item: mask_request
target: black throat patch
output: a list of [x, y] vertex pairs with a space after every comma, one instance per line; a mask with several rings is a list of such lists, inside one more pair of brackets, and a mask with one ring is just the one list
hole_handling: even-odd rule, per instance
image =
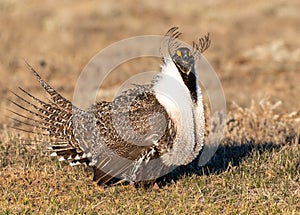
[[198, 99], [197, 96], [197, 79], [195, 73], [195, 60], [193, 55], [189, 49], [185, 47], [182, 47], [177, 49], [172, 57], [172, 59], [176, 66], [185, 84], [189, 90], [191, 95], [192, 100], [196, 103]]
[[194, 73], [194, 69], [188, 74], [181, 72], [181, 70], [177, 67], [179, 70], [182, 78], [185, 84], [188, 88], [190, 92], [192, 100], [193, 100], [196, 104], [198, 99], [197, 94], [197, 89], [196, 84], [198, 83], [196, 83], [197, 81], [196, 77]]

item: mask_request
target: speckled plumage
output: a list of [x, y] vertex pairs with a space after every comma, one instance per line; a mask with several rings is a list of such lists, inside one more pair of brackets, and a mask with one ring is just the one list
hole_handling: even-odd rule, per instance
[[[74, 106], [71, 101], [64, 98], [42, 79], [32, 67], [28, 66], [43, 87], [52, 98], [47, 102], [40, 100], [21, 88], [19, 89], [31, 99], [31, 101], [13, 93], [30, 107], [25, 107], [21, 104], [11, 101], [16, 105], [38, 119], [31, 118], [12, 111], [21, 118], [31, 121], [31, 124], [24, 122], [38, 130], [44, 135], [54, 138], [54, 142], [49, 147], [52, 156], [59, 156], [60, 160], [67, 160], [73, 165], [84, 163], [94, 168], [94, 180], [101, 185], [106, 183], [115, 177], [123, 177], [133, 181], [142, 180], [145, 175], [144, 168], [151, 160], [160, 159], [159, 166], [155, 167], [155, 175], [165, 167], [182, 165], [190, 162], [197, 156], [203, 145], [205, 120], [202, 102], [202, 94], [197, 82], [193, 88], [195, 92], [190, 92], [186, 85], [182, 91], [175, 92], [179, 99], [183, 109], [173, 107], [165, 97], [159, 93], [164, 91], [164, 86], [169, 75], [173, 77], [184, 85], [183, 79], [173, 58], [165, 57], [161, 73], [157, 75], [149, 85], [137, 86], [124, 92], [112, 102], [101, 101], [96, 103], [87, 110], [82, 110]], [[169, 30], [171, 40], [175, 39], [179, 34], [176, 28]], [[197, 81], [197, 73], [192, 77]]]

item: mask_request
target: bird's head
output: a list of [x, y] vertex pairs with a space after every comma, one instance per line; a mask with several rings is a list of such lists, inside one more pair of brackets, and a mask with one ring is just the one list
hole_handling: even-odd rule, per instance
[[176, 66], [180, 72], [186, 75], [189, 75], [193, 70], [195, 65], [195, 61], [194, 57], [192, 53], [189, 48], [183, 47], [181, 47], [177, 49], [172, 57], [172, 59]]

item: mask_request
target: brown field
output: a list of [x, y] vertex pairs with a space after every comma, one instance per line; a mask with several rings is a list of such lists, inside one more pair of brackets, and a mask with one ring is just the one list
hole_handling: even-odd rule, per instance
[[[257, 214], [300, 214], [300, 39], [300, 4], [297, 0], [283, 1], [242, 1], [212, 0], [199, 3], [199, 1], [88, 1], [70, 0], [58, 1], [46, 0], [42, 2], [35, 0], [22, 1], [12, 0], [1, 0], [0, 5], [0, 193], [0, 214], [83, 214]], [[212, 160], [203, 169], [190, 164], [173, 183], [168, 183], [160, 188], [156, 186], [146, 189], [123, 185], [102, 188], [92, 182], [92, 173], [82, 166], [72, 168], [66, 164], [48, 156], [40, 139], [28, 141], [28, 135], [8, 128], [12, 123], [6, 116], [10, 114], [6, 109], [12, 107], [6, 99], [13, 97], [9, 90], [17, 91], [18, 85], [41, 98], [45, 95], [33, 76], [25, 66], [24, 59], [35, 68], [45, 80], [67, 98], [71, 99], [77, 79], [82, 69], [97, 52], [115, 42], [132, 36], [153, 34], [162, 36], [171, 26], [179, 26], [183, 34], [181, 39], [189, 43], [210, 31], [212, 45], [204, 54], [217, 73], [224, 88], [228, 108], [227, 128], [220, 146]], [[142, 71], [158, 69], [158, 60], [141, 59], [124, 64], [117, 69], [123, 73], [114, 72], [103, 85], [103, 98], [109, 98], [117, 87], [132, 75]]]

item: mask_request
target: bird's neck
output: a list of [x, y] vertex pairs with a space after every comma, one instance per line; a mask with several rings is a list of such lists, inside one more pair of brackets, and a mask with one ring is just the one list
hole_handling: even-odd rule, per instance
[[[177, 129], [176, 142], [171, 151], [162, 157], [163, 162], [167, 165], [175, 164], [176, 165], [180, 165], [185, 164], [191, 161], [199, 151], [198, 142], [198, 137], [196, 134], [198, 131], [198, 124], [203, 124], [201, 120], [203, 119], [198, 115], [199, 104], [202, 108], [202, 99], [195, 103], [191, 95], [190, 90], [187, 86], [174, 63], [170, 60], [165, 60], [165, 62], [162, 66], [162, 71], [158, 75], [153, 86], [153, 89], [158, 102], [164, 107], [170, 118], [175, 124]], [[196, 94], [198, 97], [197, 90], [197, 84], [196, 87]]]
[[174, 63], [171, 58], [164, 58], [164, 63], [161, 67], [161, 75], [159, 75], [161, 78], [160, 82], [168, 82], [165, 77], [168, 75], [169, 79], [174, 79], [174, 82], [178, 82], [173, 86], [169, 86], [175, 90], [177, 84], [179, 84], [183, 86], [183, 88], [187, 88], [188, 91], [193, 103], [197, 104], [198, 102], [202, 102], [202, 96], [200, 88], [198, 82], [197, 71], [195, 66], [192, 71], [188, 74], [183, 73], [178, 71], [179, 70]]

